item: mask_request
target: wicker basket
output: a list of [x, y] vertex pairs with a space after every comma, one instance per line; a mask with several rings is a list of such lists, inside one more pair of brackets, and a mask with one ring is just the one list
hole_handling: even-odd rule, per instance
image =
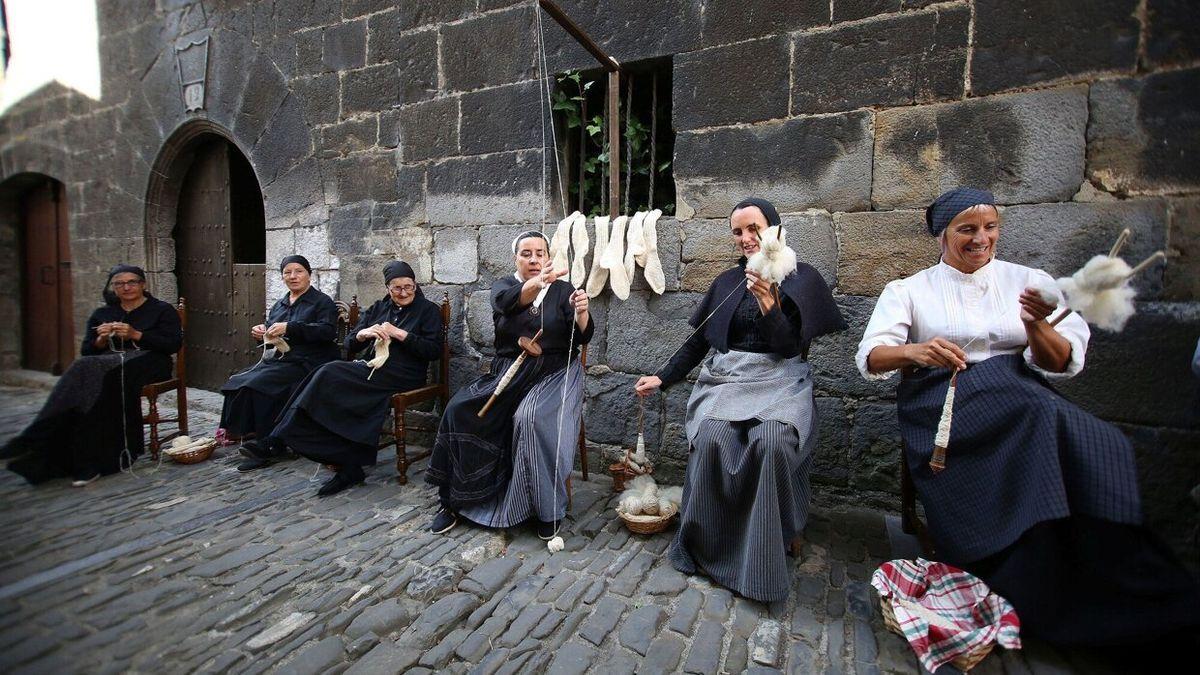
[[669, 525], [676, 514], [674, 512], [667, 516], [643, 515], [634, 515], [623, 513], [618, 511], [618, 515], [630, 531], [637, 534], [655, 534], [664, 531]]
[[172, 448], [165, 448], [162, 452], [175, 462], [183, 464], [195, 464], [209, 459], [219, 444], [215, 439], [209, 442], [182, 450], [175, 450]]
[[[992, 650], [995, 644], [993, 641], [970, 652], [954, 658], [951, 663], [954, 667], [965, 673], [980, 663]], [[896, 619], [890, 598], [880, 597], [880, 602], [882, 615], [886, 627], [893, 632], [904, 637], [903, 633]]]
[[647, 462], [644, 468], [640, 473], [629, 465], [629, 460], [633, 452], [633, 448], [627, 448], [623, 460], [610, 464], [609, 469], [613, 482], [613, 492], [618, 493], [623, 492], [626, 488], [625, 482], [632, 480], [640, 475], [649, 475], [653, 474], [654, 468], [652, 463]]

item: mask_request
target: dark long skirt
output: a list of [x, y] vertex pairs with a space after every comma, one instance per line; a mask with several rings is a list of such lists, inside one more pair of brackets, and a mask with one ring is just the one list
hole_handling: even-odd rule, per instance
[[220, 426], [226, 429], [232, 437], [247, 437], [252, 434], [261, 439], [271, 434], [279, 417], [293, 391], [309, 372], [308, 367], [299, 361], [273, 360], [261, 361], [246, 371], [234, 375], [221, 389], [224, 399]]
[[362, 361], [328, 363], [313, 371], [298, 388], [289, 402], [273, 432], [295, 453], [322, 464], [369, 466], [375, 464], [380, 433], [391, 409], [389, 403], [393, 393], [419, 388], [424, 382], [398, 376], [399, 370], [380, 369], [368, 379], [371, 369]]
[[752, 420], [737, 422], [708, 419], [702, 422], [689, 457], [682, 498], [680, 523], [668, 556], [674, 568], [689, 574], [703, 573], [721, 585], [748, 598], [770, 603], [787, 598], [792, 578], [786, 547], [806, 524], [810, 494], [809, 476], [816, 433], [811, 433], [802, 445], [795, 427], [781, 422]]
[[481, 418], [477, 415], [514, 359], [501, 357], [494, 358], [490, 372], [455, 393], [442, 417], [426, 474], [426, 482], [439, 488], [439, 498], [442, 504], [456, 511], [492, 501], [507, 488], [512, 471], [513, 415], [530, 390], [544, 379], [565, 367], [565, 358], [543, 356], [536, 358], [527, 358], [487, 414]]
[[[29, 453], [9, 463], [7, 468], [21, 475], [33, 485], [61, 477], [83, 479], [115, 473], [139, 456], [144, 446], [140, 399], [141, 388], [146, 384], [171, 378], [171, 357], [150, 351], [132, 351], [125, 354], [123, 396], [121, 354], [111, 354], [79, 357], [63, 374], [34, 422], [8, 444], [5, 454]], [[124, 424], [122, 424], [122, 397], [124, 401]], [[129, 455], [121, 459], [127, 446]]]
[[948, 384], [949, 372], [936, 370], [905, 377], [898, 392], [900, 428], [908, 449], [905, 457], [924, 506], [939, 559], [971, 571], [1012, 602], [1027, 633], [1053, 642], [1105, 644], [1136, 641], [1198, 624], [1200, 595], [1194, 582], [1153, 534], [1143, 527], [1132, 447], [1121, 431], [1067, 401], [1024, 364], [1021, 355], [1003, 355], [976, 364], [958, 375], [946, 469], [934, 476], [928, 466], [935, 430]]

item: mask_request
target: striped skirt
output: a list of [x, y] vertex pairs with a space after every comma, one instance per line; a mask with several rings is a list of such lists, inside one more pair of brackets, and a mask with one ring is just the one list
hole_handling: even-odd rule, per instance
[[[566, 480], [573, 468], [580, 425], [583, 394], [583, 368], [577, 358], [570, 367], [547, 376], [528, 392], [513, 415], [512, 468], [507, 486], [498, 497], [487, 502], [464, 506], [459, 509], [459, 514], [471, 521], [488, 527], [505, 528], [517, 525], [533, 517], [544, 522], [559, 520], [565, 516], [567, 508]], [[568, 378], [565, 402], [563, 398], [564, 376]]]
[[[680, 524], [668, 555], [674, 568], [689, 574], [703, 573], [717, 583], [745, 597], [769, 603], [787, 598], [792, 576], [787, 554], [788, 545], [806, 526], [810, 493], [809, 474], [817, 435], [808, 364], [759, 360], [730, 352], [732, 356], [719, 355], [705, 367], [689, 402], [689, 425], [695, 427], [682, 496]], [[713, 399], [713, 389], [727, 389], [717, 397], [733, 397], [739, 387], [752, 388], [771, 379], [778, 380], [773, 397], [743, 419], [728, 419], [730, 407], [700, 415], [697, 409], [703, 401]], [[722, 367], [736, 359], [747, 382], [739, 383], [739, 378]], [[783, 420], [765, 411], [785, 408]], [[777, 405], [782, 400], [791, 401], [787, 407]]]

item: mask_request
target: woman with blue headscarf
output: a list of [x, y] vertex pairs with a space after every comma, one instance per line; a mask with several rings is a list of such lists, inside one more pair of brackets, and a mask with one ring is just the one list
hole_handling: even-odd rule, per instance
[[[1076, 407], [1047, 384], [1081, 372], [1091, 331], [1076, 313], [1052, 327], [1047, 319], [1064, 299], [1044, 271], [995, 259], [1001, 220], [991, 192], [961, 187], [942, 194], [926, 211], [926, 225], [942, 246], [938, 264], [885, 286], [857, 351], [857, 367], [867, 379], [884, 379], [904, 371], [896, 396], [900, 428], [905, 444], [905, 461], [924, 506], [937, 558], [975, 573], [1016, 607], [1023, 632], [1057, 643], [1115, 644], [1146, 641], [1200, 623], [1200, 593], [1163, 544], [1144, 528], [1132, 447], [1120, 430]], [[935, 474], [930, 462], [950, 378], [957, 373], [945, 467]]]
[[34, 485], [58, 477], [71, 477], [78, 488], [103, 475], [111, 474], [132, 463], [142, 452], [144, 442], [139, 392], [145, 384], [170, 379], [172, 371], [172, 355], [182, 347], [182, 329], [175, 307], [153, 297], [146, 290], [146, 275], [140, 267], [122, 264], [111, 268], [103, 293], [105, 304], [90, 315], [81, 347], [81, 355], [63, 374], [34, 422], [0, 451], [0, 457], [16, 459], [7, 466]]
[[787, 556], [790, 544], [805, 528], [810, 497], [809, 475], [817, 438], [811, 367], [806, 358], [812, 339], [847, 327], [825, 281], [813, 267], [802, 263], [780, 283], [776, 294], [767, 280], [747, 268], [748, 257], [759, 251], [763, 231], [782, 222], [772, 203], [752, 197], [735, 205], [728, 222], [735, 248], [743, 255], [736, 266], [717, 276], [689, 321], [697, 329], [662, 370], [638, 379], [634, 390], [640, 397], [682, 381], [698, 364], [704, 363], [688, 402], [685, 426], [691, 449], [683, 488], [679, 527], [668, 554], [673, 567], [688, 574], [701, 573], [743, 596], [767, 603], [787, 598], [793, 579]]

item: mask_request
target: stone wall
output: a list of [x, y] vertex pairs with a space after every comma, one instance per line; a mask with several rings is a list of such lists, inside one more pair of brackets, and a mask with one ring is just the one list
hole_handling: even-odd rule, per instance
[[[1129, 259], [1166, 247], [1171, 263], [1139, 278], [1139, 313], [1122, 335], [1095, 334], [1085, 373], [1062, 388], [1081, 405], [1127, 429], [1139, 451], [1149, 520], [1177, 542], [1186, 541], [1197, 519], [1186, 493], [1200, 481], [1200, 395], [1187, 365], [1200, 330], [1200, 23], [1188, 0], [562, 0], [562, 7], [620, 61], [671, 57], [678, 218], [660, 220], [659, 235], [669, 292], [655, 297], [639, 277], [629, 301], [603, 296], [592, 304], [600, 329], [590, 350], [585, 417], [591, 444], [613, 450], [634, 440], [633, 379], [659, 365], [686, 334], [685, 319], [713, 276], [734, 259], [724, 220], [733, 201], [754, 193], [777, 203], [799, 254], [829, 280], [852, 327], [813, 346], [822, 437], [814, 475], [817, 501], [895, 508], [897, 500], [895, 382], [869, 383], [857, 376], [851, 356], [883, 284], [936, 262], [937, 244], [923, 232], [922, 210], [938, 192], [960, 183], [986, 187], [1003, 203], [1002, 257], [1064, 275], [1107, 246], [1123, 226], [1134, 230]], [[100, 0], [104, 98], [95, 102], [51, 84], [0, 119], [2, 177], [44, 172], [68, 184], [72, 216], [77, 320], [83, 322], [104, 268], [118, 258], [150, 265], [160, 294], [174, 295], [170, 233], [149, 197], [173, 139], [200, 119], [218, 128], [249, 157], [264, 191], [269, 261], [296, 250], [313, 260], [321, 288], [344, 298], [378, 296], [380, 264], [396, 256], [411, 262], [428, 293], [452, 297], [455, 386], [481, 371], [490, 352], [489, 283], [510, 270], [508, 247], [512, 234], [541, 220], [543, 151], [532, 6], [512, 0], [142, 0]], [[680, 384], [647, 409], [648, 436], [668, 477], [679, 477], [687, 455], [680, 427], [689, 387]], [[211, 41], [207, 105], [202, 112], [183, 111], [172, 45], [205, 36]], [[591, 58], [547, 18], [545, 38], [551, 70], [593, 66]], [[9, 341], [0, 343], [6, 364], [17, 358]], [[608, 461], [594, 452], [593, 470]]]

